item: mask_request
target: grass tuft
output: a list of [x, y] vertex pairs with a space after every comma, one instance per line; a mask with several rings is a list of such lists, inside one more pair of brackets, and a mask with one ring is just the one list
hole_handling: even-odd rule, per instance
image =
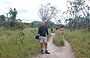
[[55, 35], [55, 37], [53, 39], [53, 43], [58, 46], [64, 46], [64, 41], [60, 35], [60, 31], [58, 30], [56, 30]]

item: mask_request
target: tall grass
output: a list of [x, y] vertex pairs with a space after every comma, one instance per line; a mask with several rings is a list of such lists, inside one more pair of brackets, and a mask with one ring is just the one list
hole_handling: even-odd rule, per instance
[[85, 30], [78, 30], [74, 31], [70, 32], [72, 31], [66, 31], [65, 34], [65, 39], [69, 41], [72, 47], [74, 52], [76, 52], [76, 56], [79, 58], [90, 58], [90, 32], [86, 32]]
[[64, 41], [60, 35], [60, 31], [58, 30], [56, 30], [55, 33], [55, 37], [53, 39], [53, 43], [58, 46], [63, 46], [64, 45]]
[[39, 41], [35, 39], [35, 35], [37, 34], [37, 29], [31, 29], [33, 28], [29, 29], [29, 28], [22, 31], [25, 33], [25, 37], [23, 42], [22, 44], [19, 40], [19, 34], [18, 36], [19, 31], [18, 31], [4, 30], [0, 31], [0, 58], [34, 58], [32, 57], [39, 53], [39, 49], [40, 49], [39, 45]]

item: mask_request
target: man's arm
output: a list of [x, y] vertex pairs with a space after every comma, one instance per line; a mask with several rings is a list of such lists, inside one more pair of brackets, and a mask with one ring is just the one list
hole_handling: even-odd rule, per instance
[[47, 36], [47, 40], [49, 40], [49, 36], [48, 27], [46, 30]]
[[48, 36], [49, 35], [48, 28], [46, 28], [46, 32]]

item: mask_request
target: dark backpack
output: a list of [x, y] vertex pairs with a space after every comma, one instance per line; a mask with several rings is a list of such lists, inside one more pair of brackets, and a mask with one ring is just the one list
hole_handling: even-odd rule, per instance
[[35, 39], [39, 39], [38, 33], [35, 37]]

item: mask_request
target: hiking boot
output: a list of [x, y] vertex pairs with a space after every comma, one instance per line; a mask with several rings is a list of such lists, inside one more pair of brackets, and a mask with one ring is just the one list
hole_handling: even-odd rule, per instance
[[50, 54], [46, 49], [45, 54]]
[[45, 51], [41, 50], [41, 54], [44, 54], [44, 52]]

